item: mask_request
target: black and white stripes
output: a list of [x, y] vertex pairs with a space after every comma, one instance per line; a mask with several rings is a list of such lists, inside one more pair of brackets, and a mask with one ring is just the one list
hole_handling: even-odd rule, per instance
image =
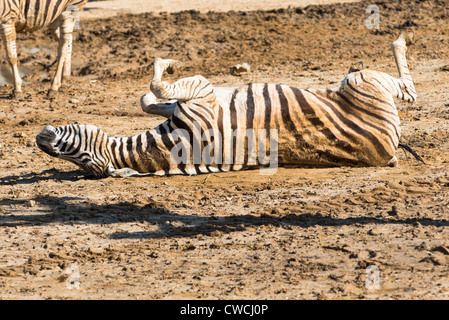
[[[160, 175], [175, 174], [191, 175], [204, 173], [232, 171], [254, 168], [273, 169], [265, 172], [275, 172], [278, 165], [299, 166], [381, 166], [396, 162], [395, 154], [401, 134], [399, 117], [394, 101], [395, 97], [411, 102], [415, 101], [416, 93], [405, 59], [406, 37], [402, 34], [393, 44], [393, 51], [397, 59], [401, 77], [397, 78], [378, 71], [364, 70], [349, 73], [337, 88], [321, 90], [304, 90], [291, 86], [277, 84], [253, 83], [237, 88], [215, 88], [202, 76], [181, 79], [172, 84], [162, 81], [163, 72], [179, 65], [177, 61], [156, 59], [154, 75], [151, 85], [152, 92], [143, 101], [152, 105], [142, 105], [146, 111], [157, 111], [167, 115], [166, 109], [171, 110], [171, 116], [157, 127], [139, 135], [125, 138], [108, 137], [100, 130], [93, 126], [70, 125], [58, 128], [47, 127], [37, 137], [38, 146], [47, 153], [73, 162], [98, 176]], [[172, 99], [170, 103], [156, 103], [155, 98]]]
[[0, 3], [0, 23], [5, 24], [14, 24], [17, 32], [23, 32], [36, 30], [49, 25], [59, 17], [63, 11], [72, 8], [82, 9], [87, 2], [87, 0], [2, 0]]
[[0, 0], [0, 34], [6, 49], [7, 58], [8, 62], [11, 66], [14, 78], [14, 90], [13, 94], [16, 99], [22, 99], [22, 81], [18, 70], [17, 63], [16, 32], [31, 32], [48, 26], [51, 31], [59, 41], [57, 70], [53, 79], [50, 94], [51, 96], [60, 88], [63, 76], [69, 78], [71, 70], [71, 58], [72, 34], [79, 12], [87, 2], [87, 0]]

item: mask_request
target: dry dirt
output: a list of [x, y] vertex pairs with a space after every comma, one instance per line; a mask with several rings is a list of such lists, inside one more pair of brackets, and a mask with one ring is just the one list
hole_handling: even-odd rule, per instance
[[324, 4], [350, 2], [355, 2], [358, 0], [264, 0], [195, 0], [160, 0], [156, 1], [142, 0], [91, 0], [87, 3], [83, 14], [83, 18], [100, 18], [111, 17], [121, 13], [130, 13], [134, 14], [148, 12], [178, 12], [182, 10], [196, 10], [204, 13], [210, 11], [227, 11], [263, 10], [269, 10], [283, 8], [288, 8], [289, 6], [298, 7], [303, 7], [313, 4]]
[[[448, 1], [375, 1], [380, 9], [380, 29], [376, 32], [365, 27], [367, 2], [293, 8], [269, 11], [153, 13], [116, 16], [99, 20], [83, 19], [74, 44], [73, 65], [74, 76], [55, 101], [48, 101], [45, 96], [54, 67], [56, 44], [43, 32], [19, 36], [20, 63], [32, 74], [26, 76], [25, 100], [20, 102], [8, 100], [12, 86], [0, 86], [0, 298], [7, 299], [443, 299], [449, 298], [449, 163], [449, 91], [449, 48]], [[280, 168], [275, 176], [260, 176], [258, 170], [186, 177], [180, 176], [115, 179], [94, 179], [70, 163], [49, 157], [35, 147], [35, 135], [47, 124], [57, 126], [72, 123], [91, 123], [116, 136], [134, 135], [160, 123], [164, 119], [142, 113], [139, 104], [140, 96], [148, 92], [153, 60], [157, 56], [177, 58], [185, 62], [185, 69], [175, 77], [203, 74], [216, 85], [235, 85], [255, 81], [266, 81], [318, 88], [337, 85], [352, 63], [363, 60], [365, 66], [396, 74], [396, 66], [389, 45], [405, 25], [414, 25], [418, 42], [410, 48], [408, 55], [420, 100], [414, 106], [398, 102], [403, 124], [403, 141], [415, 149], [427, 162], [424, 166], [399, 150], [400, 167], [394, 168]], [[242, 77], [232, 77], [228, 70], [233, 64], [249, 62], [252, 72]], [[371, 265], [378, 268], [379, 288], [367, 272]], [[71, 282], [79, 271], [79, 289]]]

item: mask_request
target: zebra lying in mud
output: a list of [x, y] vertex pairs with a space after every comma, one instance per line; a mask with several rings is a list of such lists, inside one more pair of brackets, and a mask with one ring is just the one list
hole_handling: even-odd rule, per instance
[[56, 72], [52, 81], [51, 88], [48, 93], [49, 97], [53, 97], [60, 87], [63, 79], [70, 77], [71, 73], [72, 33], [75, 26], [75, 22], [76, 15], [86, 4], [88, 0], [0, 0], [0, 35], [3, 41], [5, 47], [7, 60], [11, 67], [14, 80], [14, 85], [13, 98], [20, 100], [23, 96], [22, 91], [22, 81], [18, 67], [18, 63], [16, 41], [16, 32], [32, 32], [47, 26], [53, 35], [59, 40], [58, 53]]
[[[172, 84], [161, 81], [164, 71], [172, 72], [181, 65], [178, 61], [157, 59], [154, 63], [154, 75], [151, 84], [151, 93], [141, 98], [144, 111], [167, 116], [167, 120], [158, 126], [136, 136], [122, 138], [110, 137], [97, 127], [90, 125], [69, 125], [56, 128], [47, 125], [36, 137], [38, 147], [49, 155], [70, 161], [98, 177], [119, 177], [145, 175], [167, 175], [178, 174], [193, 175], [203, 173], [231, 171], [255, 168], [269, 168], [274, 169], [279, 166], [381, 166], [398, 164], [395, 156], [401, 134], [400, 121], [394, 101], [395, 97], [413, 103], [417, 96], [406, 60], [407, 45], [411, 43], [413, 35], [403, 33], [391, 44], [399, 73], [399, 79], [382, 72], [369, 70], [351, 71], [337, 88], [321, 90], [303, 90], [290, 86], [275, 84], [252, 83], [238, 88], [214, 88], [202, 75], [181, 79]], [[156, 98], [170, 101], [157, 104]]]

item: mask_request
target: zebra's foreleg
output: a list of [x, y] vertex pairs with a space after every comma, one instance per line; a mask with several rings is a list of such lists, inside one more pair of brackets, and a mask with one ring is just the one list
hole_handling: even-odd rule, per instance
[[153, 74], [153, 81], [162, 81], [162, 77], [165, 71], [167, 71], [167, 73], [171, 74], [175, 73], [177, 69], [181, 68], [182, 64], [181, 62], [176, 60], [170, 59], [166, 59], [156, 58], [153, 64], [154, 69]]
[[156, 97], [160, 99], [170, 100], [187, 101], [195, 99], [204, 97], [209, 94], [213, 92], [213, 88], [209, 81], [202, 76], [198, 75], [197, 76], [185, 78], [179, 80], [172, 84], [170, 84], [167, 82], [157, 81], [153, 80], [150, 86], [151, 90]]
[[54, 97], [61, 86], [63, 74], [64, 66], [66, 63], [72, 41], [72, 34], [75, 23], [75, 19], [72, 11], [71, 12], [63, 13], [59, 19], [60, 23], [59, 27], [60, 33], [59, 37], [58, 54], [58, 60], [55, 74], [48, 95], [50, 98]]
[[180, 100], [185, 101], [190, 100], [196, 97], [196, 93], [192, 89], [197, 87], [197, 86], [201, 81], [200, 77], [205, 80], [203, 77], [199, 76], [181, 79], [172, 84], [161, 80], [165, 71], [172, 74], [183, 65], [178, 60], [156, 58], [154, 62], [154, 71], [152, 80], [150, 86], [152, 92], [156, 98], [168, 100]]
[[5, 45], [7, 61], [11, 67], [14, 80], [14, 85], [13, 98], [19, 100], [23, 98], [21, 86], [22, 86], [22, 80], [19, 72], [18, 65], [17, 53], [16, 44], [16, 31], [14, 25], [8, 24], [0, 24], [0, 34], [4, 44]]
[[59, 42], [60, 36], [60, 27], [59, 29], [60, 22], [61, 21], [57, 20], [56, 21], [49, 25], [48, 29], [53, 37]]
[[140, 101], [141, 105], [143, 111], [150, 114], [154, 114], [162, 116], [168, 118], [173, 115], [175, 109], [177, 104], [177, 100], [173, 100], [166, 102], [158, 102], [156, 96], [151, 92], [142, 96]]
[[162, 81], [162, 76], [165, 71], [172, 73], [177, 69], [179, 69], [181, 65], [179, 61], [167, 59], [165, 60], [158, 58], [154, 62], [154, 70], [153, 79], [150, 85], [151, 91], [157, 98], [161, 99], [170, 100], [187, 101], [199, 98], [202, 98], [214, 92], [213, 87], [207, 79], [199, 75], [181, 79], [172, 84]]

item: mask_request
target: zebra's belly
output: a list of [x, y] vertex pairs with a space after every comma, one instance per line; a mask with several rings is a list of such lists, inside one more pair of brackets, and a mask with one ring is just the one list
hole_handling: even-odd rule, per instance
[[394, 151], [391, 155], [380, 156], [376, 149], [372, 146], [365, 144], [362, 140], [358, 143], [344, 141], [336, 139], [331, 139], [318, 135], [316, 136], [303, 136], [289, 137], [290, 139], [279, 138], [278, 157], [279, 165], [316, 166], [355, 166], [359, 167], [368, 166], [382, 166], [387, 164], [394, 155]]
[[[52, 7], [50, 3], [54, 0], [47, 0], [43, 3], [40, 3], [41, 7], [37, 8], [30, 6], [28, 9], [24, 8], [25, 11], [21, 13], [16, 21], [15, 27], [17, 32], [23, 33], [24, 32], [33, 32], [40, 29], [47, 27], [59, 18], [64, 8], [63, 6], [56, 7]], [[48, 9], [50, 11], [44, 11]]]
[[327, 147], [323, 145], [317, 146], [313, 146], [297, 142], [295, 143], [284, 143], [279, 149], [278, 153], [279, 165], [316, 166], [365, 166], [369, 165], [366, 158], [357, 154], [349, 155], [338, 152], [333, 148]]
[[21, 33], [29, 32], [33, 32], [46, 27], [50, 25], [43, 22], [23, 21], [22, 22], [16, 23], [15, 29], [16, 27], [16, 32]]

